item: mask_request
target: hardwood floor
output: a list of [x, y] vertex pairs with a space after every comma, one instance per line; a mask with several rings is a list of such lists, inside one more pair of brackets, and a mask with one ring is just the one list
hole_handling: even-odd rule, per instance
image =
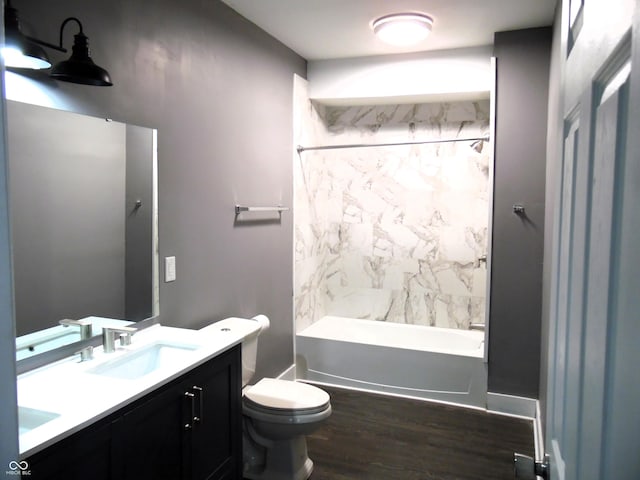
[[331, 395], [332, 415], [322, 427], [307, 438], [309, 457], [314, 461], [314, 471], [310, 480], [340, 480], [353, 479], [382, 480], [509, 480], [514, 479], [512, 458], [514, 452], [534, 456], [533, 427], [530, 421], [487, 413], [482, 411], [433, 403], [322, 386]]

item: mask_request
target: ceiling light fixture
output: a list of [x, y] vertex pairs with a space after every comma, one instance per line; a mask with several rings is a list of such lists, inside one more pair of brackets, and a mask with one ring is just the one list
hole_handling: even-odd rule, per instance
[[60, 45], [54, 45], [41, 40], [24, 35], [21, 30], [17, 10], [11, 6], [11, 1], [7, 0], [5, 7], [5, 44], [2, 49], [2, 55], [7, 67], [34, 69], [46, 69], [52, 66], [42, 46], [66, 53], [67, 49], [62, 47], [64, 27], [71, 21], [76, 22], [79, 28], [79, 33], [74, 36], [74, 42], [70, 58], [57, 64], [52, 68], [50, 76], [61, 81], [98, 86], [111, 86], [112, 84], [109, 73], [94, 63], [89, 54], [88, 39], [84, 34], [81, 21], [74, 17], [66, 18], [60, 28]]
[[372, 26], [374, 33], [384, 42], [396, 46], [409, 46], [417, 44], [424, 40], [432, 30], [433, 22], [433, 18], [424, 14], [416, 13], [401, 13], [383, 16], [373, 21]]

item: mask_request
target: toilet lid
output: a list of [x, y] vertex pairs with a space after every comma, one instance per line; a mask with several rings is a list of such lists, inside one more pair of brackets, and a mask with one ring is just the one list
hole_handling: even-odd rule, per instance
[[263, 407], [271, 409], [288, 410], [313, 410], [325, 407], [329, 403], [330, 397], [326, 392], [314, 386], [303, 383], [291, 381], [264, 378], [244, 392], [244, 396], [254, 404]]

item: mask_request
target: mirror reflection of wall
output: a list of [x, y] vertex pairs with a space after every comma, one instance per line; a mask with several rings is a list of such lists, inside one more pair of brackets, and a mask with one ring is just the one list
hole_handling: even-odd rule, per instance
[[138, 321], [154, 316], [154, 223], [154, 130], [68, 112], [7, 101], [10, 205], [12, 221], [14, 286], [17, 335], [23, 335], [57, 325], [59, 320], [66, 318], [77, 319], [92, 316]]

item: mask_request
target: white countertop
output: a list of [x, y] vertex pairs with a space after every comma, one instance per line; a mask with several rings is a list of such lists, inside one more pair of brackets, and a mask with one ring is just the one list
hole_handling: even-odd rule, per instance
[[[20, 458], [25, 458], [103, 418], [140, 397], [180, 376], [184, 373], [225, 351], [242, 341], [243, 337], [240, 332], [200, 331], [154, 325], [135, 334], [131, 346], [118, 347], [114, 353], [105, 354], [100, 346], [94, 349], [94, 359], [80, 363], [79, 354], [25, 373], [17, 377], [18, 406], [60, 414], [56, 418], [19, 436]], [[94, 368], [152, 344], [165, 341], [198, 347], [180, 354], [180, 358], [172, 364], [135, 379], [113, 378], [88, 372]]]

